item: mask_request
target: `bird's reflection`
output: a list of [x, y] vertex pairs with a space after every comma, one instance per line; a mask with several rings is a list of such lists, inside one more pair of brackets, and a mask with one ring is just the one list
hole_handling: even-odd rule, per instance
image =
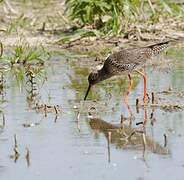
[[125, 123], [123, 123], [115, 125], [98, 118], [91, 118], [89, 122], [91, 129], [95, 130], [96, 135], [99, 133], [103, 133], [105, 136], [107, 140], [108, 148], [108, 158], [110, 162], [110, 144], [115, 144], [116, 148], [130, 150], [139, 150], [143, 151], [143, 154], [145, 151], [145, 146], [147, 151], [161, 155], [167, 155], [169, 154], [169, 150], [167, 148], [163, 147], [158, 143], [154, 141], [154, 139], [146, 135], [144, 131], [139, 130], [130, 126], [125, 125]]

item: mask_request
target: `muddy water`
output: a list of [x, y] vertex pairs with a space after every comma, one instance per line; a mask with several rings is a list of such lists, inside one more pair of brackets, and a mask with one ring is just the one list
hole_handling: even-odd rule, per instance
[[[133, 73], [134, 82], [134, 86], [129, 98], [129, 104], [134, 117], [131, 126], [129, 120], [124, 121], [123, 131], [120, 124], [121, 116], [129, 117], [129, 112], [123, 101], [123, 96], [126, 92], [128, 85], [127, 76], [122, 76], [105, 81], [93, 88], [88, 100], [83, 104], [81, 100], [83, 99], [87, 85], [87, 74], [92, 66], [90, 59], [81, 59], [80, 62], [77, 58], [67, 59], [61, 56], [52, 56], [46, 66], [47, 80], [43, 85], [39, 81], [37, 84], [37, 94], [32, 101], [28, 101], [31, 95], [27, 90], [27, 85], [22, 86], [21, 92], [14, 79], [6, 76], [6, 86], [2, 96], [1, 109], [5, 119], [5, 126], [0, 129], [0, 180], [39, 179], [91, 179], [95, 180], [106, 179], [127, 179], [132, 180], [137, 179], [156, 180], [154, 179], [180, 180], [184, 180], [184, 160], [183, 151], [184, 147], [183, 143], [184, 139], [184, 111], [176, 109], [164, 109], [156, 107], [139, 108], [139, 113], [136, 112], [135, 101], [136, 97], [142, 100], [143, 83], [141, 78]], [[158, 69], [151, 66], [147, 67], [148, 77], [148, 85], [149, 93], [155, 92], [155, 100], [159, 103], [183, 105], [184, 99], [182, 95], [176, 93], [184, 90], [183, 82], [184, 74], [182, 54], [177, 57], [172, 57], [173, 61], [176, 65], [168, 72], [163, 68]], [[136, 123], [141, 122], [145, 119], [146, 114], [148, 118], [145, 127], [146, 150], [144, 151], [144, 146], [141, 133], [134, 134], [129, 140], [126, 135], [130, 135], [134, 130], [142, 130], [142, 125], [136, 125]], [[63, 111], [56, 116], [56, 112], [52, 108], [50, 113], [45, 114], [41, 107], [38, 111], [31, 107], [35, 106], [35, 100], [39, 105], [58, 106]], [[17, 139], [18, 151], [20, 155], [16, 161], [14, 158], [14, 136], [16, 133]], [[26, 148], [30, 150], [29, 159], [25, 157], [27, 152]], [[79, 120], [77, 120], [77, 114], [79, 110], [81, 114]], [[167, 91], [170, 87], [170, 93], [161, 93]], [[166, 136], [167, 142], [164, 141], [164, 133]], [[169, 55], [164, 58], [171, 59]], [[151, 112], [153, 116], [150, 120]], [[167, 64], [167, 60], [163, 64]]]

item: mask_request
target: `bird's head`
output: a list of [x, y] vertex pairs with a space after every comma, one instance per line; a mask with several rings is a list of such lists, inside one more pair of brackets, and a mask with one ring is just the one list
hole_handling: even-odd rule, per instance
[[100, 79], [98, 71], [97, 72], [95, 71], [96, 72], [91, 72], [88, 77], [89, 86], [90, 85], [94, 85], [100, 81]]
[[84, 99], [85, 101], [87, 97], [91, 87], [92, 86], [98, 83], [99, 81], [100, 83], [100, 78], [98, 70], [97, 72], [91, 72], [88, 77], [88, 81], [89, 85], [85, 96]]

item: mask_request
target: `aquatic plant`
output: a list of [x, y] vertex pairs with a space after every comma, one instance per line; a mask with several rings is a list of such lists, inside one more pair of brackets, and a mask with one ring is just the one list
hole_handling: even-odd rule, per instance
[[14, 48], [14, 50], [13, 50], [8, 53], [3, 53], [4, 50], [1, 42], [1, 50], [0, 57], [1, 69], [0, 67], [1, 72], [5, 74], [9, 72], [10, 72], [11, 77], [15, 78], [15, 82], [21, 87], [25, 81], [27, 76], [27, 74], [31, 73], [37, 80], [43, 79], [46, 75], [44, 67], [44, 63], [50, 56], [49, 52], [48, 52], [41, 46], [36, 47], [32, 47], [27, 43], [21, 43]]
[[49, 54], [42, 46], [36, 47], [30, 47], [30, 45], [28, 44], [23, 44], [16, 46], [13, 52], [7, 58], [6, 56], [6, 61], [8, 60], [12, 65], [16, 64], [20, 64], [24, 65], [29, 64], [38, 64], [43, 65], [45, 60], [49, 58]]

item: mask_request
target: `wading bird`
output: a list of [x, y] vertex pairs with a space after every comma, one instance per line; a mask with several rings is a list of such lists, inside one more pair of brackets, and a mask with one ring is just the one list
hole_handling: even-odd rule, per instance
[[129, 79], [130, 81], [130, 85], [129, 89], [127, 93], [127, 97], [125, 98], [126, 100], [131, 89], [133, 81], [132, 80], [130, 74], [133, 71], [135, 71], [143, 76], [144, 80], [144, 102], [147, 102], [148, 98], [147, 92], [147, 88], [146, 83], [147, 85], [147, 80], [146, 76], [144, 72], [139, 71], [146, 63], [149, 60], [153, 57], [159, 54], [171, 45], [175, 44], [178, 40], [179, 39], [176, 40], [170, 40], [163, 42], [147, 46], [147, 47], [132, 48], [126, 49], [121, 49], [120, 51], [112, 53], [112, 54], [107, 57], [102, 68], [99, 70], [95, 72], [91, 72], [89, 75], [88, 79], [89, 85], [87, 91], [84, 98], [85, 101], [87, 97], [91, 87], [96, 84], [102, 81], [112, 77], [112, 76], [124, 74], [128, 74]]

